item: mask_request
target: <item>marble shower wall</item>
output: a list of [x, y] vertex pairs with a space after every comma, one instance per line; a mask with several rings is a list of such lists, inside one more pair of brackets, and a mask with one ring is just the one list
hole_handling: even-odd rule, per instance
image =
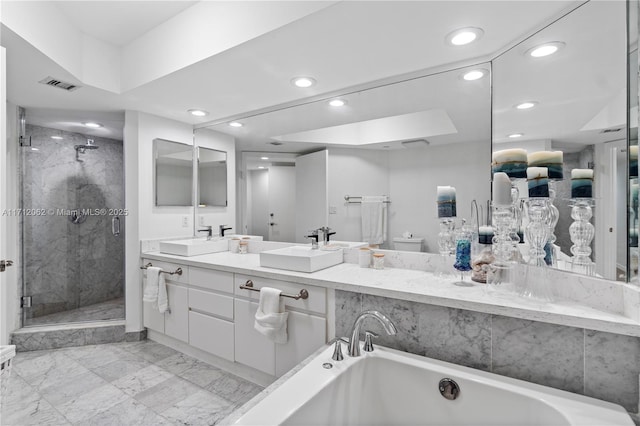
[[[89, 216], [83, 224], [74, 224], [57, 209], [124, 209], [123, 149], [122, 141], [67, 132], [27, 124], [27, 138], [31, 137], [31, 147], [22, 147], [22, 205], [24, 209], [47, 209], [46, 216], [22, 216], [26, 294], [32, 296], [32, 308], [27, 310], [27, 319], [123, 297], [124, 292], [124, 217], [121, 215], [121, 233], [119, 237], [112, 236], [111, 225], [112, 216], [100, 214]], [[88, 139], [93, 139], [98, 148], [77, 156], [73, 145], [84, 145]], [[60, 140], [50, 139], [53, 135], [64, 137]]]
[[616, 403], [632, 413], [639, 413], [640, 353], [640, 338], [482, 313], [356, 293], [336, 290], [336, 336], [347, 336], [358, 314], [364, 310], [375, 309], [387, 315], [397, 325], [398, 335], [388, 336], [376, 321], [367, 321], [366, 329], [379, 333], [378, 344], [412, 353], [487, 371]]

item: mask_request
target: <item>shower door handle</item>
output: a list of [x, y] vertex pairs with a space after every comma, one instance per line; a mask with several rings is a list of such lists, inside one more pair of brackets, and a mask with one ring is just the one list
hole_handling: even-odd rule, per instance
[[114, 216], [112, 219], [112, 234], [117, 237], [118, 236], [120, 235], [120, 219], [118, 216]]
[[9, 260], [1, 260], [0, 263], [0, 272], [4, 272], [6, 268], [13, 265], [13, 261]]

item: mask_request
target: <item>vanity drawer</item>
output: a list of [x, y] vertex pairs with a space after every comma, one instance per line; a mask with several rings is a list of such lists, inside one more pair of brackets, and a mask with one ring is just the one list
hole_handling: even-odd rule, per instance
[[229, 293], [233, 294], [233, 273], [194, 267], [190, 267], [190, 283], [191, 285], [217, 291]]
[[189, 344], [195, 347], [230, 361], [234, 361], [234, 324], [230, 322], [195, 312], [189, 311]]
[[309, 296], [306, 300], [302, 299], [297, 300], [285, 297], [284, 300], [286, 306], [294, 307], [323, 314], [326, 314], [326, 289], [323, 288], [283, 281], [238, 274], [236, 274], [234, 288], [235, 294], [256, 300], [259, 300], [260, 293], [256, 291], [244, 290], [238, 288], [249, 280], [253, 281], [253, 287], [257, 289], [264, 287], [270, 287], [278, 289], [287, 294], [295, 295], [299, 294], [300, 290], [305, 289], [309, 292]]
[[[167, 281], [171, 281], [185, 284], [189, 282], [189, 267], [182, 265], [174, 263], [167, 262], [155, 260], [143, 259], [142, 266], [146, 265], [150, 262], [153, 266], [162, 268], [163, 271], [172, 272], [176, 271], [179, 267], [183, 270], [181, 275], [175, 274], [164, 274], [165, 280]], [[143, 270], [143, 276], [146, 282], [146, 270]]]
[[189, 291], [189, 308], [195, 310], [232, 320], [233, 318], [233, 298], [219, 294], [190, 288]]

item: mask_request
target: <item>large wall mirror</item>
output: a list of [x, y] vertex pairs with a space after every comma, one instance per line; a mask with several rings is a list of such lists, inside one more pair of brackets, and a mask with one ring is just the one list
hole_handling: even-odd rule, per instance
[[155, 206], [193, 206], [193, 146], [177, 142], [160, 139], [153, 139], [153, 164], [155, 191]]
[[198, 183], [197, 190], [198, 204], [199, 208], [204, 208], [214, 206], [227, 206], [227, 156], [226, 152], [197, 146], [197, 167]]
[[[560, 214], [555, 232], [558, 249], [558, 267], [570, 270], [572, 240], [568, 230], [573, 221], [569, 204], [571, 196], [571, 169], [592, 169], [594, 173], [594, 191], [595, 205], [592, 222], [595, 226], [595, 236], [591, 245], [596, 275], [615, 280], [627, 280], [627, 188], [628, 182], [627, 151], [627, 68], [626, 2], [591, 2], [584, 4], [495, 59], [493, 63], [493, 151], [524, 147], [529, 153], [537, 151], [562, 151], [564, 159], [564, 179], [556, 182], [556, 197], [554, 203]], [[557, 48], [556, 52], [547, 56], [531, 56], [535, 48], [550, 43]], [[526, 196], [526, 182], [519, 191]]]
[[474, 198], [482, 207], [490, 197], [491, 113], [490, 96], [490, 62], [421, 77], [236, 120], [242, 127], [232, 127], [226, 122], [209, 128], [235, 136], [238, 148], [243, 151], [240, 187], [241, 233], [262, 235], [267, 240], [305, 242], [308, 231], [326, 225], [336, 231], [335, 239], [341, 241], [364, 241], [363, 232], [376, 232], [363, 223], [362, 197], [372, 197], [383, 202], [384, 227], [379, 230], [380, 247], [393, 249], [400, 238], [409, 233], [420, 251], [436, 253], [438, 228], [436, 197], [437, 186], [454, 186], [457, 190], [458, 218], [471, 218], [471, 203]]

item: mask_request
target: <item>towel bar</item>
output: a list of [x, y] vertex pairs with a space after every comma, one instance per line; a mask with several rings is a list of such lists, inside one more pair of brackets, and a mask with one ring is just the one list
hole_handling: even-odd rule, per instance
[[[358, 204], [362, 203], [361, 199], [364, 197], [360, 196], [353, 196], [345, 195], [344, 198], [347, 203], [355, 204], [357, 203]], [[386, 199], [383, 201], [382, 202], [386, 204], [390, 204], [391, 202], [390, 200]], [[351, 199], [355, 199], [357, 198], [361, 200], [359, 201], [351, 201]], [[382, 196], [385, 197], [387, 196]]]
[[[175, 270], [176, 271], [171, 272], [165, 271], [160, 271], [163, 273], [167, 274], [172, 275], [176, 274], [181, 276], [183, 271], [182, 270], [180, 267]], [[148, 263], [145, 265], [139, 268], [145, 270], [149, 268], [147, 267], [153, 266], [152, 263]]]
[[[309, 295], [308, 291], [305, 289], [301, 289], [298, 295], [281, 294], [281, 297], [285, 297], [292, 298], [296, 300], [303, 299], [305, 300], [308, 299]], [[250, 290], [259, 292], [261, 290], [253, 287], [253, 283], [251, 280], [247, 280], [247, 282], [239, 287], [241, 289]]]

